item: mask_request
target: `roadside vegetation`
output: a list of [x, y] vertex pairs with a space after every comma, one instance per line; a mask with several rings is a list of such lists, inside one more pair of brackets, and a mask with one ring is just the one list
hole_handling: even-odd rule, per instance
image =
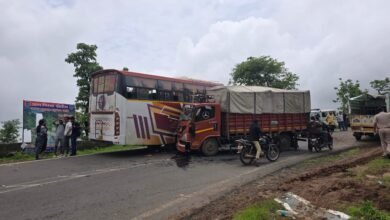
[[[388, 195], [390, 188], [390, 159], [379, 157], [372, 159], [365, 163], [360, 164], [348, 168], [348, 162], [341, 166], [339, 162], [348, 161], [352, 161], [351, 158], [358, 158], [366, 154], [367, 148], [355, 148], [341, 153], [308, 160], [296, 166], [294, 169], [305, 170], [321, 166], [328, 167], [334, 165], [341, 167], [345, 166], [346, 170], [338, 170], [336, 169], [328, 174], [324, 174], [324, 170], [318, 171], [318, 176], [315, 172], [311, 177], [301, 179], [298, 177], [292, 182], [281, 183], [282, 187], [272, 192], [270, 198], [276, 197], [279, 194], [289, 191], [302, 196], [310, 201], [317, 203], [316, 205], [320, 207], [329, 208], [344, 212], [352, 217], [351, 219], [380, 220], [390, 220], [390, 209], [387, 204], [390, 202], [390, 195]], [[269, 199], [265, 200], [261, 199], [258, 204], [246, 208], [235, 215], [233, 219], [277, 219], [281, 216], [275, 216], [278, 209], [283, 209], [275, 202]], [[315, 199], [320, 195], [322, 200]], [[326, 201], [332, 201], [331, 203]]]
[[[127, 146], [117, 145], [112, 145], [114, 146], [104, 147], [100, 147], [89, 149], [79, 150], [77, 151], [77, 155], [88, 155], [100, 153], [105, 153], [114, 152], [125, 151], [135, 149], [140, 147], [131, 145]], [[13, 154], [8, 156], [2, 157], [0, 157], [0, 164], [11, 163], [15, 162], [30, 161], [35, 159], [35, 155], [33, 153], [29, 153], [17, 152]], [[43, 155], [42, 159], [54, 158], [54, 153], [47, 153]]]
[[263, 220], [276, 219], [277, 215], [275, 214], [277, 210], [283, 209], [283, 207], [272, 199], [268, 199], [247, 208], [239, 212], [235, 215], [233, 219], [236, 220]]
[[378, 210], [371, 201], [365, 201], [362, 203], [357, 205], [353, 205], [347, 208], [346, 213], [348, 213], [352, 218], [350, 219], [354, 220], [358, 220], [362, 219], [369, 220], [390, 220], [390, 213], [388, 212]]

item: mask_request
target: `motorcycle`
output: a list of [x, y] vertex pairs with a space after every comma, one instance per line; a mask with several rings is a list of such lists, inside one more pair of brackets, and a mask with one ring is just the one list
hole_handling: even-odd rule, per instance
[[[245, 165], [250, 165], [254, 161], [256, 154], [256, 148], [252, 142], [248, 140], [244, 139], [239, 139], [235, 141], [238, 150], [237, 152], [240, 156], [240, 161]], [[272, 162], [276, 161], [279, 157], [280, 153], [280, 149], [278, 144], [270, 137], [266, 135], [260, 138], [259, 141], [261, 148], [265, 155], [268, 160]]]
[[313, 152], [313, 147], [316, 152], [320, 152], [323, 148], [329, 148], [329, 150], [332, 150], [333, 148], [333, 139], [330, 132], [327, 132], [329, 131], [318, 134], [309, 134], [308, 141], [308, 145], [309, 151]]

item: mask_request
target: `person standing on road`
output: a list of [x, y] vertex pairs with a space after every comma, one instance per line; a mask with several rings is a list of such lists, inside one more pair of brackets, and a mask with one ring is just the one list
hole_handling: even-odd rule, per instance
[[62, 148], [64, 147], [64, 136], [65, 126], [63, 121], [61, 120], [59, 120], [56, 130], [56, 137], [54, 141], [54, 155], [57, 156], [58, 143], [60, 146], [60, 152], [62, 152]]
[[261, 131], [258, 125], [258, 121], [254, 119], [250, 127], [249, 135], [249, 139], [254, 145], [256, 149], [256, 156], [255, 158], [257, 162], [260, 158], [260, 155], [263, 155], [263, 153], [261, 149], [261, 146], [259, 142], [260, 137], [261, 133]]
[[346, 129], [344, 122], [343, 115], [343, 114], [341, 111], [337, 117], [337, 119], [340, 131], [345, 131]]
[[66, 122], [65, 126], [64, 135], [65, 136], [64, 139], [65, 140], [64, 147], [62, 150], [61, 154], [64, 155], [65, 152], [65, 156], [68, 156], [69, 152], [70, 141], [72, 133], [72, 123], [69, 119], [69, 117], [65, 117], [65, 122]]
[[346, 113], [343, 113], [342, 117], [343, 115], [343, 120], [346, 132], [348, 129], [349, 125], [348, 118]]
[[47, 128], [44, 119], [40, 119], [38, 125], [36, 129], [36, 135], [37, 133], [36, 141], [35, 145], [36, 145], [35, 159], [38, 160], [39, 160], [39, 155], [45, 151], [46, 150], [47, 142]]
[[71, 117], [72, 124], [71, 141], [71, 152], [70, 156], [75, 156], [77, 153], [77, 139], [81, 134], [81, 128], [79, 123], [75, 121], [75, 118], [73, 117]]
[[383, 111], [374, 116], [374, 128], [375, 132], [379, 134], [381, 145], [383, 152], [383, 157], [387, 157], [390, 158], [390, 113], [387, 113]]

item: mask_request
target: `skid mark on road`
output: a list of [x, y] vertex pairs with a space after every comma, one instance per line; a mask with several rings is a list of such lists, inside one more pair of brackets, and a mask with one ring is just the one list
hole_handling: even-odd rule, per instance
[[9, 185], [0, 185], [0, 194], [2, 194], [25, 189], [47, 185], [66, 181], [80, 178], [93, 176], [103, 174], [120, 171], [130, 169], [157, 164], [163, 162], [169, 161], [171, 159], [164, 159], [160, 160], [155, 160], [142, 163], [134, 165], [118, 167], [114, 168], [99, 169], [88, 171], [66, 175], [61, 175], [53, 177], [36, 180], [27, 182]]

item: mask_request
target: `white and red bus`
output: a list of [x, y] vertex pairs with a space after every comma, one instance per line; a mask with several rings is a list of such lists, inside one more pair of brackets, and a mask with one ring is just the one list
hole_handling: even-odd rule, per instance
[[206, 81], [181, 79], [152, 75], [148, 74], [109, 69], [93, 73], [91, 77], [91, 87], [89, 103], [90, 121], [90, 128], [89, 139], [96, 140], [107, 141], [123, 145], [147, 145], [145, 146], [174, 144], [178, 122], [182, 107], [184, 103], [188, 103], [195, 102], [194, 97], [199, 97], [196, 95], [204, 95], [207, 87], [215, 86], [220, 84]]

